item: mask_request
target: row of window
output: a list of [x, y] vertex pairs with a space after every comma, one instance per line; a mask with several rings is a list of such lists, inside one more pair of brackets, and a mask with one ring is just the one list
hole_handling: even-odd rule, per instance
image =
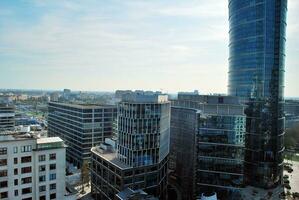
[[[46, 165], [40, 165], [39, 168], [39, 172], [47, 171], [46, 170]], [[56, 164], [50, 164], [49, 166], [49, 170], [55, 170], [56, 168]]]
[[[22, 191], [22, 195], [28, 194], [32, 193], [32, 188], [30, 187], [26, 188], [24, 188], [20, 191]], [[8, 193], [7, 191], [5, 192], [1, 192], [0, 195], [0, 199], [3, 199], [8, 198]], [[52, 190], [56, 189], [56, 184], [50, 184], [50, 190]], [[51, 195], [50, 193], [50, 199], [56, 199], [56, 193], [52, 193]], [[39, 200], [46, 200], [46, 196], [44, 195], [43, 195], [39, 197]], [[14, 190], [14, 196], [19, 196], [19, 192], [18, 190]], [[30, 198], [25, 198], [21, 200], [32, 200], [32, 197], [28, 197]], [[45, 187], [43, 188], [46, 189], [46, 186], [40, 186], [40, 190], [41, 192], [41, 187]], [[43, 191], [45, 191], [44, 189]], [[52, 188], [54, 189], [51, 189]]]
[[[45, 161], [46, 161], [46, 155], [40, 155], [39, 154], [38, 159], [40, 162]], [[49, 160], [56, 160], [56, 154], [54, 153], [50, 154], [49, 155]]]
[[[51, 181], [52, 180], [56, 180], [56, 173], [51, 173], [53, 174], [49, 174], [49, 180]], [[46, 175], [43, 175], [39, 176], [39, 182], [45, 182], [46, 180]]]
[[[46, 191], [46, 185], [41, 185], [43, 186], [39, 186], [39, 192], [43, 192]], [[56, 183], [54, 183], [52, 184], [49, 185], [50, 190], [56, 190]]]

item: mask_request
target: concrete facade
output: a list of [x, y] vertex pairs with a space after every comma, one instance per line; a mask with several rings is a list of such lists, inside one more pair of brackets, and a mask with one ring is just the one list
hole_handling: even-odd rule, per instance
[[29, 200], [41, 199], [46, 200], [55, 199], [59, 200], [64, 199], [65, 191], [65, 146], [62, 140], [58, 137], [48, 138], [34, 138], [27, 135], [23, 136], [13, 135], [0, 135], [0, 185], [1, 183], [0, 192], [0, 199]]

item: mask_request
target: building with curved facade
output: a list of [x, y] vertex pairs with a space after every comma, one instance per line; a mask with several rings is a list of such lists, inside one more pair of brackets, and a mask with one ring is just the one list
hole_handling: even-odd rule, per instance
[[230, 38], [229, 49], [229, 78], [228, 91], [229, 95], [233, 95], [241, 97], [248, 105], [246, 112], [247, 118], [245, 146], [245, 183], [254, 186], [265, 188], [275, 187], [281, 183], [282, 177], [283, 165], [282, 167], [284, 144], [283, 146], [284, 132], [284, 83], [285, 61], [285, 41], [287, 4], [287, 0], [229, 0], [229, 17], [230, 27], [229, 34]]
[[129, 188], [132, 190], [141, 190], [160, 199], [167, 199], [167, 176], [170, 133], [170, 103], [167, 96], [156, 92], [142, 91], [135, 91], [121, 96], [121, 101], [118, 105], [117, 124], [117, 141], [112, 145], [107, 143], [107, 140], [98, 147], [93, 147], [91, 150], [92, 154], [91, 159], [91, 192], [94, 199], [106, 199], [110, 200], [115, 199], [116, 195]]

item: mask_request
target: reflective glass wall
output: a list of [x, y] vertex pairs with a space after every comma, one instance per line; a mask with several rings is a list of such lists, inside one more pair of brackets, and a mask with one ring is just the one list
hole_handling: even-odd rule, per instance
[[287, 0], [229, 0], [230, 41], [229, 46], [230, 51], [229, 64], [229, 78], [228, 91], [230, 95], [234, 95], [242, 97], [249, 104], [246, 113], [247, 117], [246, 124], [245, 155], [245, 180], [247, 184], [267, 188], [273, 187], [281, 183], [282, 170], [284, 127], [284, 96], [285, 40]]

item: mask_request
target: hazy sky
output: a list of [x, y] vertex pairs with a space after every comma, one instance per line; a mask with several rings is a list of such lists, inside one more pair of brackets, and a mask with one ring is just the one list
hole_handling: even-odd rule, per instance
[[[186, 91], [197, 89], [201, 92], [206, 93], [213, 92], [226, 93], [227, 89], [228, 53], [228, 0], [83, 0], [0, 0], [0, 88], [13, 88], [58, 89], [69, 88], [75, 90], [99, 90], [103, 91], [119, 89], [140, 89], [161, 90], [165, 92]], [[287, 31], [286, 86], [286, 96], [299, 96], [299, 22], [299, 0], [289, 0], [288, 24]]]

